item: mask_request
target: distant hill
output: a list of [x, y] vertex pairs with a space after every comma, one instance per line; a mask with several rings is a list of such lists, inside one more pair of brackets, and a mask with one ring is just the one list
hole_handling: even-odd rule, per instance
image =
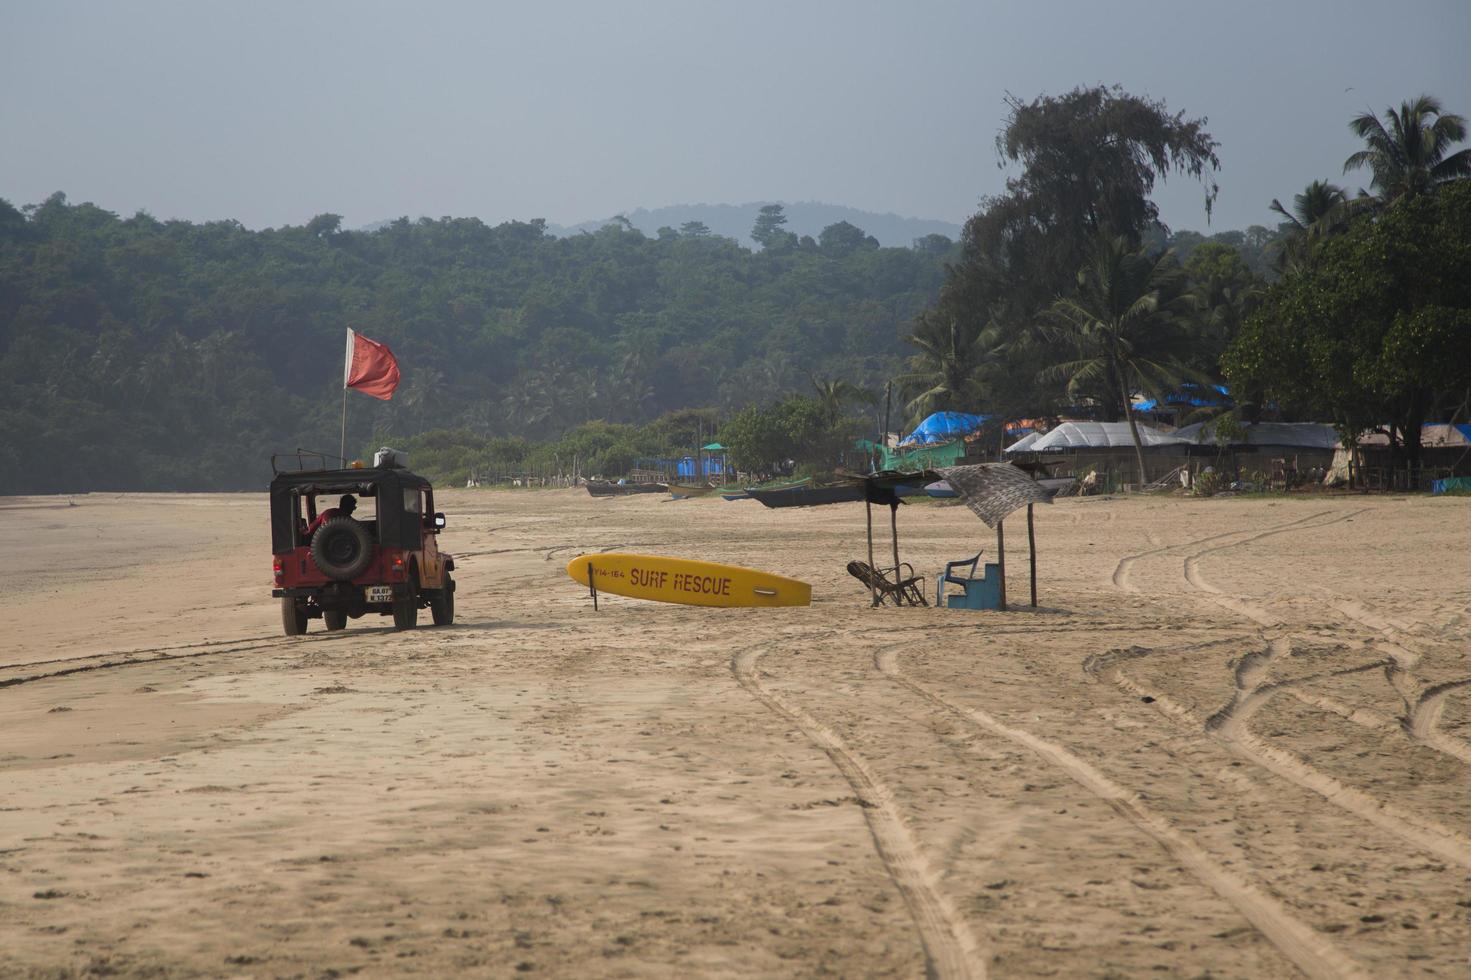
[[[785, 229], [795, 234], [816, 237], [826, 227], [846, 220], [876, 238], [883, 246], [910, 247], [914, 240], [932, 234], [939, 234], [958, 241], [962, 225], [945, 221], [907, 217], [890, 213], [877, 213], [838, 205], [815, 202], [781, 203], [788, 220]], [[734, 239], [750, 248], [756, 244], [748, 237], [761, 207], [773, 202], [762, 201], [743, 204], [702, 204], [676, 205], [651, 209], [640, 208], [623, 214], [634, 227], [650, 237], [660, 228], [666, 226], [677, 229], [686, 222], [702, 221], [714, 234]], [[566, 227], [548, 223], [547, 232], [561, 236], [596, 230], [611, 221], [612, 217]]]

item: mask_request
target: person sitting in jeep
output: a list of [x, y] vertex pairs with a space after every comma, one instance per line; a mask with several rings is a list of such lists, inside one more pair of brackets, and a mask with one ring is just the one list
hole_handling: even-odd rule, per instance
[[341, 498], [337, 507], [324, 509], [315, 519], [306, 530], [304, 538], [309, 540], [318, 528], [327, 521], [338, 516], [350, 517], [356, 509], [356, 498], [351, 494], [344, 494]]

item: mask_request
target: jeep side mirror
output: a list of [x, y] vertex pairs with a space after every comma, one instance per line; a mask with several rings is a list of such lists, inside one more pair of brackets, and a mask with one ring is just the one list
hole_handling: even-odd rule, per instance
[[436, 530], [442, 530], [446, 525], [446, 520], [445, 516], [442, 512], [438, 512], [433, 515], [433, 525]]

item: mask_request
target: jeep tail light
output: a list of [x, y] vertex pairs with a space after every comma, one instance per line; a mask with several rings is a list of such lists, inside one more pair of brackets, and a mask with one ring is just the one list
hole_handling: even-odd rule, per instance
[[405, 563], [402, 555], [394, 555], [391, 561], [391, 570], [394, 575], [401, 575], [404, 573]]
[[283, 559], [279, 556], [273, 557], [273, 573], [276, 585], [280, 585], [284, 584], [284, 564]]

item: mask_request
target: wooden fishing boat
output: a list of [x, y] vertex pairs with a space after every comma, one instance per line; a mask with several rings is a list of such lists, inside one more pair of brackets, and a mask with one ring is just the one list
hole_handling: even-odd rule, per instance
[[662, 493], [669, 489], [667, 484], [657, 483], [617, 483], [610, 481], [599, 481], [589, 480], [586, 484], [586, 488], [591, 496], [600, 497], [623, 496], [644, 493]]
[[749, 495], [767, 507], [812, 506], [865, 500], [866, 488], [862, 483], [844, 483], [830, 486], [815, 486], [801, 485], [783, 488], [761, 489], [752, 488], [747, 491]]
[[754, 487], [729, 487], [721, 488], [721, 495], [724, 500], [731, 501], [752, 499], [752, 491], [767, 491], [796, 489], [808, 486], [812, 478], [803, 478], [802, 480], [779, 483], [769, 483]]
[[[679, 499], [714, 496], [718, 494], [728, 499], [744, 499], [746, 494], [745, 488], [737, 484], [729, 484], [718, 486], [709, 484], [697, 485], [678, 483], [670, 483], [669, 488], [672, 498]], [[726, 496], [738, 493], [739, 497]]]
[[673, 499], [685, 499], [710, 496], [717, 492], [719, 488], [709, 485], [694, 485], [678, 483], [669, 483], [669, 491]]

